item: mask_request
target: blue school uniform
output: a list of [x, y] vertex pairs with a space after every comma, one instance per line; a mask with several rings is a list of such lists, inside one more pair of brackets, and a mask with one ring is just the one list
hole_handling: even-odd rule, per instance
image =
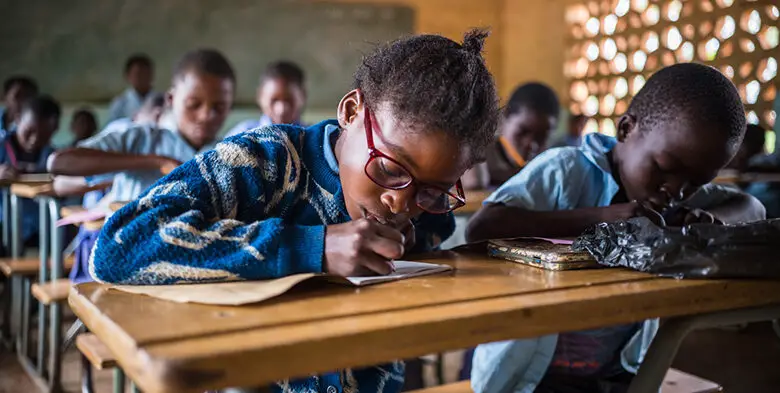
[[[571, 333], [555, 334], [537, 338], [496, 342], [478, 346], [474, 354], [471, 381], [474, 392], [501, 392], [532, 393], [550, 371], [582, 376], [607, 377], [619, 372], [636, 373], [658, 328], [658, 319], [653, 319], [639, 323]], [[599, 134], [586, 135], [580, 148], [568, 147], [548, 150], [533, 160], [519, 173], [494, 192], [484, 203], [498, 203], [538, 211], [570, 210], [580, 208], [609, 206], [620, 188], [612, 174], [607, 154], [618, 144], [615, 138]], [[739, 193], [735, 190], [710, 184], [705, 186], [684, 204], [706, 210], [723, 203]], [[573, 364], [586, 366], [575, 370]]]
[[[123, 93], [113, 99], [109, 108], [107, 121], [110, 122], [122, 118], [133, 118], [143, 105], [144, 99], [133, 87], [128, 87]], [[153, 94], [153, 92], [148, 92], [147, 94]]]
[[3, 120], [7, 114], [7, 111], [5, 107], [0, 107], [0, 139], [4, 139], [10, 133], [15, 131], [16, 127], [16, 123], [11, 123], [6, 126]]
[[[0, 164], [9, 165], [14, 166], [20, 173], [43, 173], [47, 172], [46, 163], [50, 155], [54, 152], [54, 148], [50, 145], [45, 147], [33, 157], [24, 153], [15, 141], [15, 133], [11, 132], [0, 140]], [[21, 205], [22, 237], [24, 242], [30, 241], [37, 237], [39, 226], [38, 204], [33, 200], [24, 198], [20, 198]], [[0, 210], [0, 220], [5, 225], [11, 225], [5, 220]]]
[[[269, 116], [264, 115], [257, 119], [250, 119], [239, 122], [238, 124], [229, 130], [225, 137], [229, 137], [237, 135], [243, 132], [258, 128], [266, 127], [274, 124]], [[294, 125], [304, 127], [304, 125], [298, 121], [292, 124]]]
[[[290, 125], [279, 125], [253, 130], [228, 139], [183, 165], [157, 183], [137, 200], [125, 206], [108, 220], [96, 244], [90, 265], [91, 273], [100, 281], [127, 284], [173, 284], [177, 283], [276, 278], [298, 273], [323, 271], [325, 226], [351, 221], [345, 203], [333, 147], [339, 130], [337, 120], [328, 120], [305, 129]], [[318, 392], [399, 392], [403, 383], [403, 362], [361, 369], [345, 370], [297, 380], [280, 382], [272, 387], [273, 391], [289, 393]], [[415, 220], [417, 245], [413, 251], [425, 251], [435, 249], [454, 229], [453, 214], [433, 215], [425, 213]]]
[[[131, 125], [129, 129], [120, 127], [110, 129], [79, 143], [79, 147], [122, 153], [165, 156], [183, 162], [190, 160], [199, 152], [212, 148], [213, 144], [208, 145], [197, 151], [177, 132], [152, 126], [136, 125]], [[162, 176], [158, 170], [150, 171], [131, 171], [98, 175], [87, 178], [88, 184], [95, 185], [113, 180], [109, 196], [103, 199], [106, 202], [134, 200]], [[76, 261], [70, 275], [71, 280], [77, 283], [93, 280], [88, 271], [88, 261], [99, 231], [91, 231], [83, 229], [79, 231], [76, 251]]]

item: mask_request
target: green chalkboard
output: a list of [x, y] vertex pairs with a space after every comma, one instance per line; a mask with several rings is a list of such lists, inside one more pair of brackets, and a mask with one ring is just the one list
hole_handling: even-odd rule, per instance
[[149, 54], [156, 63], [156, 89], [162, 90], [168, 87], [172, 66], [185, 51], [200, 47], [220, 49], [230, 60], [238, 74], [237, 104], [253, 103], [258, 76], [267, 62], [286, 58], [301, 64], [307, 73], [310, 107], [323, 108], [334, 106], [351, 85], [352, 75], [363, 54], [375, 45], [413, 32], [414, 10], [404, 6], [364, 4], [349, 4], [296, 0], [22, 0], [16, 1], [0, 1], [0, 79], [20, 72], [36, 78], [44, 91], [65, 102], [106, 102], [123, 89], [122, 68], [127, 56], [138, 51]]

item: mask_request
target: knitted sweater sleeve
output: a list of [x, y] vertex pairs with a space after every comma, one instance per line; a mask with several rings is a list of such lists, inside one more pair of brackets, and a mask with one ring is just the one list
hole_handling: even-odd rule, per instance
[[283, 220], [284, 212], [300, 199], [301, 160], [292, 136], [281, 133], [268, 133], [229, 139], [207, 152], [187, 162], [151, 187], [138, 199], [130, 203], [110, 217], [97, 240], [90, 261], [90, 272], [97, 281], [125, 284], [162, 284], [275, 278], [302, 272], [320, 272], [322, 267], [325, 227], [296, 225]]

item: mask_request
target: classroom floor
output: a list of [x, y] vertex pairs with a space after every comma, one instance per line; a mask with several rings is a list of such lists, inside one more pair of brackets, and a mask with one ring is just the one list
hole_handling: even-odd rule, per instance
[[[692, 333], [683, 343], [673, 365], [676, 368], [722, 384], [726, 393], [769, 393], [780, 392], [780, 338], [774, 332], [769, 323], [757, 323], [740, 330], [732, 329], [710, 329]], [[15, 354], [0, 348], [0, 393], [21, 393], [36, 392], [35, 386], [17, 363]], [[73, 347], [65, 354], [63, 370], [63, 388], [67, 393], [80, 391], [80, 362], [77, 350]], [[457, 376], [461, 360], [461, 351], [449, 353], [445, 356], [445, 377], [448, 383], [454, 381]], [[96, 393], [110, 392], [112, 387], [112, 371], [97, 371], [93, 374]], [[427, 384], [431, 384], [434, 379], [432, 366], [424, 369], [424, 378]]]

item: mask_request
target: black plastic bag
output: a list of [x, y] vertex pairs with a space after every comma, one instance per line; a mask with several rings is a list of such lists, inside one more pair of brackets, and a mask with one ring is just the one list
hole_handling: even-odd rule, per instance
[[693, 224], [680, 228], [661, 228], [645, 217], [640, 217], [624, 221], [597, 224], [584, 232], [573, 244], [574, 251], [589, 251], [601, 265], [620, 266], [664, 276], [682, 278], [780, 278], [780, 219], [769, 220], [737, 225]]

